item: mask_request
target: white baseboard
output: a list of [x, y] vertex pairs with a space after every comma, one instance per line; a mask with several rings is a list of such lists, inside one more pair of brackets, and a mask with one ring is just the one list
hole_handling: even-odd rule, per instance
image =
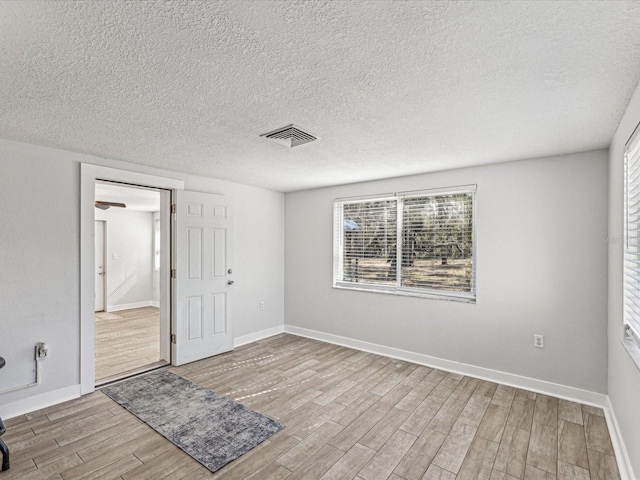
[[151, 301], [150, 304], [150, 306], [157, 307], [155, 308], [160, 308], [160, 302], [158, 301]]
[[80, 397], [81, 390], [80, 385], [74, 385], [37, 395], [31, 396], [15, 402], [2, 405], [0, 405], [0, 415], [4, 420], [28, 413], [57, 404]]
[[608, 428], [615, 454], [621, 479], [635, 480], [637, 478], [634, 475], [629, 456], [623, 441], [615, 413], [608, 394], [606, 397], [606, 405], [604, 410]]
[[130, 309], [146, 307], [151, 306], [155, 306], [159, 307], [158, 302], [150, 301], [144, 301], [140, 302], [135, 302], [126, 304], [107, 306], [105, 311], [108, 313], [113, 312]]
[[545, 381], [453, 361], [427, 355], [348, 338], [322, 332], [289, 325], [285, 325], [284, 331], [288, 333], [377, 354], [473, 377], [544, 394], [602, 408], [606, 407], [606, 395], [576, 388]]
[[280, 325], [282, 326], [273, 327], [249, 334], [240, 337], [234, 338], [234, 348], [250, 343], [266, 338], [282, 333], [284, 333], [284, 326]]

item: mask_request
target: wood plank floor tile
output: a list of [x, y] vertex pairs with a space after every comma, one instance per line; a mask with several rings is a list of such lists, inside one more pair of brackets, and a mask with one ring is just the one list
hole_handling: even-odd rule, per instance
[[439, 431], [444, 434], [448, 434], [460, 415], [464, 409], [466, 404], [465, 401], [457, 400], [450, 396], [445, 402], [427, 426], [428, 428]]
[[288, 477], [288, 480], [315, 480], [319, 478], [331, 468], [344, 454], [342, 451], [329, 445], [325, 445], [317, 452], [298, 468]]
[[59, 472], [64, 471], [81, 464], [83, 462], [76, 453], [72, 453], [56, 460], [56, 461], [45, 466], [39, 467], [38, 469], [19, 477], [22, 480], [28, 480], [47, 479], [55, 475]]
[[412, 389], [401, 401], [397, 403], [395, 408], [411, 413], [431, 392], [435, 386], [418, 384], [412, 388]]
[[558, 434], [558, 460], [563, 462], [581, 467], [587, 469], [589, 468], [584, 427], [578, 424], [560, 419]]
[[568, 464], [562, 461], [558, 461], [558, 473], [557, 478], [563, 480], [590, 480], [590, 473], [588, 468], [582, 468], [574, 465]]
[[262, 468], [248, 478], [248, 479], [259, 480], [280, 480], [289, 477], [291, 473], [289, 470], [274, 462], [273, 462]]
[[388, 439], [392, 437], [402, 423], [406, 420], [408, 413], [399, 409], [394, 407], [365, 435], [360, 439], [359, 443], [372, 449], [378, 450], [386, 443]]
[[493, 469], [491, 475], [490, 480], [519, 480], [518, 478], [510, 475], [506, 473]]
[[494, 404], [489, 404], [487, 409], [478, 428], [477, 435], [481, 437], [495, 442], [500, 443], [510, 410], [508, 407]]
[[604, 412], [602, 408], [590, 406], [591, 405], [583, 405], [585, 404], [581, 405], [583, 413], [589, 413], [595, 415], [604, 417]]
[[[0, 480], [44, 478], [62, 480], [98, 478], [128, 480], [143, 478], [180, 480], [357, 479], [417, 480], [435, 478], [466, 480], [554, 479], [620, 479], [602, 409], [394, 359], [282, 333], [238, 348], [233, 351], [169, 370], [281, 421], [286, 428], [213, 474], [99, 391], [83, 397], [5, 421], [9, 431], [2, 437], [12, 450], [12, 469], [0, 474]], [[147, 352], [146, 337], [103, 330], [103, 336], [128, 344], [134, 353]], [[113, 363], [124, 364], [129, 360], [123, 359]], [[141, 326], [141, 318], [132, 321]]]
[[529, 444], [529, 432], [518, 428], [512, 425], [506, 425], [504, 428], [504, 434], [500, 444], [494, 465], [494, 469], [504, 472], [517, 478], [523, 478], [526, 462]]
[[557, 428], [558, 416], [558, 399], [546, 395], [538, 394], [535, 401], [535, 408], [533, 420], [534, 422], [554, 428]]
[[458, 473], [456, 480], [471, 480], [482, 479], [487, 480], [490, 478], [492, 469], [498, 449], [499, 444], [485, 439], [481, 437], [476, 436], [473, 441]]
[[414, 443], [417, 437], [400, 430], [397, 430], [379, 450], [374, 455], [368, 463], [359, 471], [358, 476], [365, 480], [386, 480], [391, 474], [401, 460]]
[[385, 412], [376, 409], [371, 407], [353, 422], [342, 430], [339, 434], [330, 441], [330, 444], [345, 452], [349, 451], [359, 440], [385, 416]]
[[498, 386], [498, 384], [484, 380], [481, 380], [475, 390], [473, 394], [485, 396], [492, 398]]
[[353, 478], [373, 456], [377, 452], [359, 444], [355, 444], [352, 448], [333, 465], [325, 474], [320, 477], [321, 480], [343, 480]]
[[367, 392], [345, 408], [338, 414], [333, 417], [333, 420], [343, 425], [348, 426], [367, 410], [380, 400], [380, 396]]
[[320, 426], [317, 430], [307, 437], [294, 447], [286, 452], [276, 460], [277, 463], [292, 471], [301, 466], [305, 461], [316, 453], [341, 431], [346, 427], [339, 424], [329, 421]]
[[591, 413], [584, 413], [584, 427], [586, 435], [586, 442], [588, 448], [605, 454], [614, 455], [614, 453], [605, 418], [601, 416]]
[[479, 426], [490, 403], [490, 397], [474, 394], [470, 398], [466, 403], [464, 408], [458, 419], [464, 423], [478, 427]]
[[576, 424], [583, 425], [583, 419], [581, 405], [578, 403], [563, 399], [559, 399], [558, 404], [558, 420], [564, 420]]
[[520, 389], [516, 389], [516, 397], [520, 396], [534, 400], [536, 399], [537, 394], [534, 392], [529, 391]]
[[556, 475], [552, 473], [547, 472], [547, 471], [536, 468], [530, 465], [527, 465], [525, 471], [524, 480], [556, 480]]
[[457, 429], [452, 430], [450, 435], [448, 435], [437, 454], [433, 460], [432, 464], [440, 467], [450, 472], [458, 473], [470, 447], [477, 429], [475, 427], [461, 423], [459, 423]]
[[513, 401], [507, 423], [521, 429], [530, 431], [533, 419], [535, 404], [535, 400], [530, 399], [522, 396], [516, 396]]
[[436, 392], [437, 386], [432, 393], [427, 396], [410, 415], [401, 427], [401, 429], [418, 437], [424, 429], [438, 412], [446, 399], [442, 399]]
[[455, 474], [444, 469], [436, 465], [432, 464], [428, 469], [423, 478], [423, 480], [456, 480], [456, 476]]
[[596, 450], [588, 449], [589, 467], [591, 480], [616, 480], [621, 479], [615, 458], [613, 455], [606, 454]]
[[510, 408], [512, 403], [515, 396], [516, 389], [512, 387], [503, 385], [498, 385], [494, 394], [491, 400], [491, 404], [499, 405], [505, 407]]
[[434, 370], [430, 367], [422, 366], [420, 365], [405, 378], [400, 382], [403, 384], [412, 387], [417, 387], [422, 380], [430, 373]]
[[217, 478], [228, 480], [233, 479], [245, 479], [269, 463], [270, 463], [287, 451], [295, 447], [299, 442], [295, 439], [284, 434], [280, 435], [277, 434], [268, 440], [241, 457], [241, 462], [234, 461], [223, 468], [217, 476]]
[[160, 309], [155, 307], [143, 307], [110, 313], [96, 312], [95, 317], [95, 360], [96, 380], [99, 384], [129, 372], [155, 363], [160, 360]]
[[557, 453], [558, 439], [557, 429], [534, 422], [531, 432], [527, 460], [527, 464], [539, 469], [555, 475], [557, 472], [557, 463], [558, 457]]
[[[311, 414], [286, 431], [289, 435], [300, 441], [313, 433], [325, 423], [330, 420], [335, 421], [333, 418], [340, 414], [344, 407], [338, 404], [330, 403]], [[289, 426], [286, 422], [283, 422], [284, 425]]]
[[418, 480], [422, 478], [447, 437], [445, 434], [432, 430], [426, 429], [417, 439], [396, 467], [394, 471], [397, 475], [407, 480]]

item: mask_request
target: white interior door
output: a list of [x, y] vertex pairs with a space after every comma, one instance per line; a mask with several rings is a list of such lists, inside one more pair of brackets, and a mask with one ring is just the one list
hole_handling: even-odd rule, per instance
[[104, 221], [95, 221], [95, 303], [95, 312], [104, 311], [105, 272], [104, 265]]
[[231, 310], [230, 293], [233, 288], [232, 272], [233, 218], [230, 198], [225, 196], [177, 190], [175, 233], [176, 246], [174, 290], [175, 308], [173, 331], [175, 335], [173, 350], [173, 364], [179, 365], [233, 350], [233, 337], [231, 325]]

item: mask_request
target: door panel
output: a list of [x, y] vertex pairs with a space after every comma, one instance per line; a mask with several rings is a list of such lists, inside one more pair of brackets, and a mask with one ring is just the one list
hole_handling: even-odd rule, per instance
[[175, 298], [174, 332], [176, 336], [174, 347], [174, 364], [179, 365], [233, 350], [233, 338], [231, 325], [230, 296], [232, 288], [230, 268], [233, 237], [231, 201], [229, 197], [186, 191], [178, 191], [175, 223], [176, 255], [174, 288]]

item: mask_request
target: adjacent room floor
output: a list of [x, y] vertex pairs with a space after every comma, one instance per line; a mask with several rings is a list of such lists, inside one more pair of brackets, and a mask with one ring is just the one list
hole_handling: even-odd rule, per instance
[[285, 334], [238, 348], [233, 352], [170, 370], [277, 420], [287, 427], [214, 475], [99, 391], [76, 400], [8, 420], [4, 438], [13, 454], [11, 470], [0, 474], [0, 480], [15, 478], [84, 478], [257, 479], [391, 479], [396, 480], [481, 478], [486, 479], [615, 479], [619, 477], [606, 422], [601, 409], [393, 359]]
[[159, 317], [160, 313], [159, 307], [142, 307], [133, 309], [110, 312], [95, 312], [95, 376], [97, 385], [135, 374], [167, 363], [160, 361], [159, 341], [160, 331]]

